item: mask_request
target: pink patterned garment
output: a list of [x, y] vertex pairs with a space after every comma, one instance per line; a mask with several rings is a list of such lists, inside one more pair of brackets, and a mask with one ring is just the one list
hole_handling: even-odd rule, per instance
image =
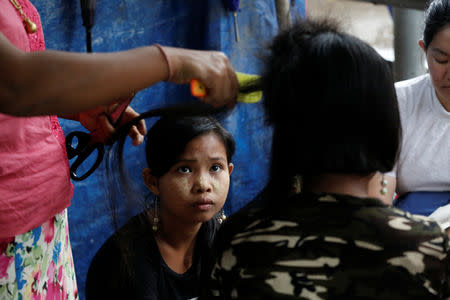
[[[39, 226], [50, 218], [69, 206], [73, 193], [64, 141], [64, 136], [56, 116], [28, 117], [16, 117], [0, 114], [0, 241], [21, 234]], [[38, 26], [38, 31], [32, 34], [27, 34], [21, 16], [9, 0], [0, 0], [0, 31], [18, 48], [24, 51], [41, 51], [45, 49], [44, 37], [38, 13], [32, 4], [27, 0], [17, 0], [22, 5], [24, 13]]]
[[[56, 116], [28, 117], [16, 117], [0, 114], [0, 299], [78, 299], [77, 287], [69, 237], [66, 207], [70, 204], [73, 192], [73, 187], [70, 181], [68, 162], [64, 141], [64, 136]], [[38, 13], [32, 4], [27, 0], [17, 0], [21, 5], [25, 14], [38, 26], [38, 32], [27, 35], [21, 16], [8, 0], [0, 0], [0, 32], [15, 46], [25, 52], [45, 50], [45, 46], [43, 33]]]
[[39, 227], [24, 234], [16, 236], [10, 243], [0, 243], [0, 299], [30, 299], [37, 300], [50, 299], [54, 300], [59, 299], [78, 299], [78, 293], [70, 244], [66, 209], [64, 211], [47, 221]]

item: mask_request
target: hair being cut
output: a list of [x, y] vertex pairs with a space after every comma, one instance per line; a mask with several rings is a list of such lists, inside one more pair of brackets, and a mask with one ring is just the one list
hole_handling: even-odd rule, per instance
[[307, 176], [327, 173], [368, 174], [376, 171], [385, 172], [392, 170], [397, 154], [401, 136], [400, 121], [393, 78], [389, 65], [373, 48], [357, 38], [339, 31], [337, 24], [329, 20], [317, 21], [305, 19], [297, 22], [289, 29], [279, 34], [271, 43], [261, 80], [252, 87], [263, 90], [268, 121], [274, 126], [274, 134], [272, 150], [271, 182], [278, 192], [289, 191], [293, 176]]

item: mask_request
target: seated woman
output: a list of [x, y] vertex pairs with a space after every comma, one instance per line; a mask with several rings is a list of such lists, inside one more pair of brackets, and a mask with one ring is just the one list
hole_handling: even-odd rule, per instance
[[[450, 42], [450, 0], [433, 0], [425, 14], [425, 25], [423, 35], [423, 39], [419, 41], [419, 45], [425, 54], [429, 73], [418, 77], [395, 83], [402, 126], [404, 132], [401, 150], [398, 160], [393, 171], [386, 174], [386, 179], [391, 187], [385, 198], [386, 203], [392, 203], [393, 194], [395, 190], [399, 197], [395, 202], [395, 206], [415, 214], [430, 216], [436, 209], [450, 204], [450, 174], [449, 170], [450, 144], [450, 85], [449, 76]], [[443, 224], [450, 228], [450, 212], [446, 217], [441, 219]]]
[[[450, 296], [450, 244], [448, 238], [437, 223], [425, 217], [417, 217], [387, 205], [369, 194], [369, 183], [376, 174], [390, 171], [394, 165], [401, 138], [400, 121], [392, 75], [389, 66], [370, 46], [353, 36], [343, 33], [330, 21], [301, 20], [273, 40], [261, 80], [254, 88], [264, 90], [265, 106], [269, 121], [274, 126], [271, 178], [268, 186], [261, 196], [262, 200], [230, 217], [217, 235], [217, 255], [210, 282], [207, 299], [442, 299]], [[385, 181], [379, 181], [378, 196], [386, 193]], [[295, 190], [292, 183], [301, 178], [301, 190]]]
[[212, 117], [171, 117], [165, 116], [158, 120], [148, 133], [146, 140], [146, 155], [148, 167], [142, 171], [145, 184], [155, 197], [153, 205], [136, 216], [107, 240], [93, 259], [88, 274], [86, 291], [87, 299], [190, 299], [198, 297], [202, 283], [200, 279], [210, 260], [210, 248], [217, 226], [224, 218], [222, 208], [227, 197], [233, 165], [231, 161], [235, 146], [232, 136]]

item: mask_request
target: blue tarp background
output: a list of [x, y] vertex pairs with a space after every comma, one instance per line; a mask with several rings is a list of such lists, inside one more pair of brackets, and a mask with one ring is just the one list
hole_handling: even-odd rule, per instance
[[[97, 0], [96, 25], [92, 30], [93, 52], [112, 52], [157, 43], [185, 48], [219, 50], [225, 52], [238, 72], [257, 74], [262, 70], [260, 55], [266, 44], [278, 32], [275, 4], [273, 0], [241, 0], [238, 16], [239, 31], [241, 39], [238, 44], [235, 40], [233, 16], [231, 12], [226, 10], [221, 0]], [[261, 103], [258, 104], [238, 104], [232, 113], [222, 123], [235, 137], [237, 144], [237, 150], [233, 160], [235, 166], [229, 196], [225, 205], [226, 214], [233, 213], [250, 201], [267, 183], [271, 141], [271, 129], [264, 124], [264, 115]], [[69, 212], [71, 241], [75, 263], [80, 299], [84, 299], [85, 278], [91, 259], [101, 245], [113, 232], [113, 228], [107, 199], [99, 177], [104, 174], [101, 166], [93, 175], [83, 182], [75, 182], [75, 192]], [[40, 12], [46, 40], [47, 49], [53, 49], [80, 52], [85, 52], [85, 30], [82, 24], [80, 5], [78, 0], [31, 0]], [[131, 104], [138, 112], [161, 106], [192, 100], [188, 86], [177, 86], [170, 83], [160, 83], [138, 93]], [[145, 167], [143, 147], [134, 148], [128, 144], [125, 153], [127, 165], [134, 178], [139, 182], [141, 170]], [[305, 15], [305, 2], [301, 0], [291, 0], [292, 17], [300, 17]], [[76, 122], [60, 120], [65, 133], [83, 129]]]

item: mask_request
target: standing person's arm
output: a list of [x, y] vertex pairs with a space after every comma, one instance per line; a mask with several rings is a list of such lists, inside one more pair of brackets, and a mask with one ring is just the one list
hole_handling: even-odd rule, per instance
[[53, 114], [72, 114], [110, 103], [163, 80], [168, 80], [177, 84], [186, 83], [195, 78], [200, 80], [208, 90], [208, 96], [202, 100], [216, 106], [234, 103], [237, 96], [238, 84], [234, 71], [225, 55], [221, 52], [189, 50], [180, 48], [149, 46], [120, 52], [87, 54], [58, 51], [44, 51], [27, 53], [19, 50], [8, 41], [4, 35], [0, 33], [0, 113], [22, 116]]
[[[119, 127], [140, 115], [129, 106], [125, 108], [116, 125], [111, 124], [109, 117], [117, 107], [116, 103], [111, 105], [103, 105], [93, 109], [76, 114], [70, 115], [60, 115], [59, 117], [80, 122], [85, 128], [89, 130], [95, 141], [101, 142], [105, 144], [109, 144], [115, 141], [111, 139], [116, 130], [115, 126]], [[134, 146], [138, 146], [144, 141], [144, 137], [147, 132], [145, 121], [141, 120], [136, 125], [131, 127], [128, 134], [130, 137]]]

